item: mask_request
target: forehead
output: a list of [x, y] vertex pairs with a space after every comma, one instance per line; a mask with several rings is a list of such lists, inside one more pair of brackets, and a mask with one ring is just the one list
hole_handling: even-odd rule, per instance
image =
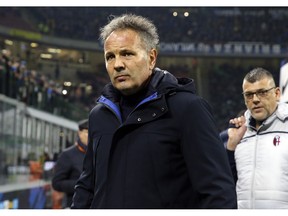
[[133, 30], [129, 29], [119, 29], [121, 30], [116, 30], [111, 33], [107, 38], [105, 41], [104, 45], [104, 49], [116, 48], [121, 47], [130, 47], [136, 44], [137, 41], [140, 41], [140, 38], [138, 33]]
[[243, 81], [243, 86], [242, 84], [243, 92], [251, 91], [255, 91], [260, 89], [264, 89], [269, 88], [274, 86], [271, 85], [272, 83], [271, 79], [265, 78], [262, 79], [253, 83], [251, 83], [246, 80]]

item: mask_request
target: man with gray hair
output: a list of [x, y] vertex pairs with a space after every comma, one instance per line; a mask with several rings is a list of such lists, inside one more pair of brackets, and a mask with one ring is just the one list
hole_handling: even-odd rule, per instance
[[225, 151], [219, 137], [209, 104], [196, 94], [193, 80], [188, 78], [177, 78], [167, 71], [156, 68], [157, 50], [159, 39], [156, 27], [148, 18], [131, 14], [125, 14], [111, 20], [108, 24], [101, 29], [101, 36], [104, 46], [104, 55], [106, 66], [111, 82], [105, 86], [95, 106], [89, 114], [89, 142], [82, 173], [75, 187], [72, 208], [134, 208], [146, 209], [181, 208], [237, 208], [235, 186]]

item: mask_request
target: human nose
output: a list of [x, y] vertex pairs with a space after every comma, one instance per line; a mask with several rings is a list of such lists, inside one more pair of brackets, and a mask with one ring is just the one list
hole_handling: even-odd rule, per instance
[[115, 57], [114, 68], [117, 72], [121, 72], [124, 68], [124, 64], [121, 58], [119, 57]]
[[[252, 96], [252, 100], [255, 101], [259, 101], [260, 99], [259, 98], [259, 94], [258, 96], [257, 92], [251, 94], [254, 94]], [[256, 96], [256, 97], [255, 98], [255, 96]]]

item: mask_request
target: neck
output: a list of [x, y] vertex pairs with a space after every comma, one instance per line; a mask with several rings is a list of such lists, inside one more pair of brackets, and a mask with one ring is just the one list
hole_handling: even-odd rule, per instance
[[84, 144], [78, 136], [77, 141], [77, 146], [80, 151], [85, 153], [87, 149], [87, 145]]
[[134, 109], [143, 99], [147, 97], [148, 91], [148, 87], [145, 88], [135, 94], [127, 96], [122, 95], [121, 99], [120, 100], [120, 106], [122, 117], [122, 118], [124, 121], [127, 117]]

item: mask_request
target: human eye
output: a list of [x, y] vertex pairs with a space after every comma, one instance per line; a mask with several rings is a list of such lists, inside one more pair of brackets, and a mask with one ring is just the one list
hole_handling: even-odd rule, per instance
[[250, 92], [246, 92], [245, 94], [244, 92], [244, 96], [247, 98], [252, 98], [254, 94], [255, 93]]
[[108, 61], [114, 58], [114, 55], [110, 54], [107, 54], [106, 57], [106, 61]]
[[267, 95], [265, 94], [269, 91], [267, 90], [259, 90], [259, 92], [258, 90], [256, 94], [261, 97], [263, 97]]
[[129, 57], [133, 55], [133, 53], [129, 51], [125, 50], [127, 51], [125, 51], [121, 54], [126, 57]]

